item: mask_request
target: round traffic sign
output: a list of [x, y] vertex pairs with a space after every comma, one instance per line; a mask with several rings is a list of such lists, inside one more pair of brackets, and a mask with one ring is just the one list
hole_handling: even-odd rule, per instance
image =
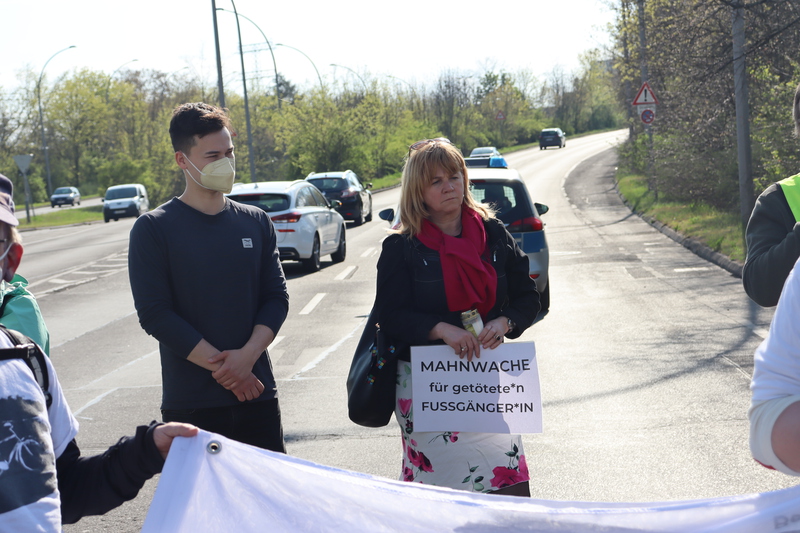
[[654, 121], [655, 115], [655, 111], [652, 109], [647, 108], [643, 110], [640, 115], [641, 119], [644, 124], [650, 124]]

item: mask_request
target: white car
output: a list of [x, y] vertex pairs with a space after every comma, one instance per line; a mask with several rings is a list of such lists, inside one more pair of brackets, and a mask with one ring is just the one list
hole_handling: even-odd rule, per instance
[[346, 240], [344, 219], [336, 210], [338, 201], [329, 202], [315, 186], [304, 180], [248, 183], [236, 183], [227, 197], [232, 200], [261, 208], [268, 213], [276, 229], [277, 235], [277, 243], [281, 260], [289, 260], [300, 261], [307, 271], [314, 272], [320, 270], [320, 257], [330, 254], [332, 261], [336, 263], [344, 261], [346, 256]]

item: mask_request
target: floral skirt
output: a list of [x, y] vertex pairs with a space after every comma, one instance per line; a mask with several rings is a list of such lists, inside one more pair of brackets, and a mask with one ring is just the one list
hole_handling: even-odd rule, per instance
[[403, 443], [403, 458], [401, 480], [476, 492], [488, 492], [530, 480], [520, 435], [456, 432], [413, 432], [411, 364], [407, 362], [398, 360], [398, 373], [395, 416], [401, 428]]

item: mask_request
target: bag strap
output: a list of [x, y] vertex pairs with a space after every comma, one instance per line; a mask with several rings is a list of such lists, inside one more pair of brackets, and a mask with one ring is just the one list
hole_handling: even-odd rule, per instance
[[0, 348], [0, 360], [22, 359], [25, 362], [32, 372], [45, 397], [47, 409], [52, 405], [52, 396], [49, 390], [49, 377], [45, 359], [45, 355], [38, 345], [28, 337], [14, 330], [8, 329], [0, 323], [0, 329], [11, 341], [16, 346], [12, 348]]

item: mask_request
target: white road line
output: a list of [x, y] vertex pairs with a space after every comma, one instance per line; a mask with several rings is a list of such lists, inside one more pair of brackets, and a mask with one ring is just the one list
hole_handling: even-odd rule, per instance
[[326, 293], [317, 293], [311, 300], [299, 313], [299, 315], [305, 315], [310, 314], [313, 310], [326, 295]]
[[687, 268], [676, 268], [672, 270], [677, 273], [693, 272], [702, 271], [707, 271], [712, 269], [709, 267], [689, 267]]
[[375, 249], [374, 247], [370, 247], [361, 254], [361, 257], [364, 258], [368, 257], [372, 255]]
[[349, 266], [333, 279], [337, 280], [343, 280], [347, 278], [355, 269], [356, 271], [356, 266]]
[[72, 414], [77, 417], [85, 410], [94, 405], [100, 402], [103, 398], [119, 389], [115, 387], [115, 388], [111, 389], [96, 397], [83, 406]]
[[362, 331], [365, 323], [368, 317], [365, 317], [351, 332], [339, 340], [338, 342], [331, 346], [310, 362], [288, 380], [302, 379], [300, 375], [314, 368], [332, 353], [333, 353], [346, 341], [357, 333]]
[[268, 348], [273, 348], [279, 344], [285, 337], [286, 336], [276, 336], [272, 343], [270, 344]]
[[87, 384], [77, 388], [77, 390], [85, 389], [90, 388], [96, 383], [105, 379], [111, 375], [119, 371], [136, 364], [143, 360], [155, 355], [160, 352], [157, 350], [149, 353], [145, 355], [133, 360], [118, 368], [98, 378]]

